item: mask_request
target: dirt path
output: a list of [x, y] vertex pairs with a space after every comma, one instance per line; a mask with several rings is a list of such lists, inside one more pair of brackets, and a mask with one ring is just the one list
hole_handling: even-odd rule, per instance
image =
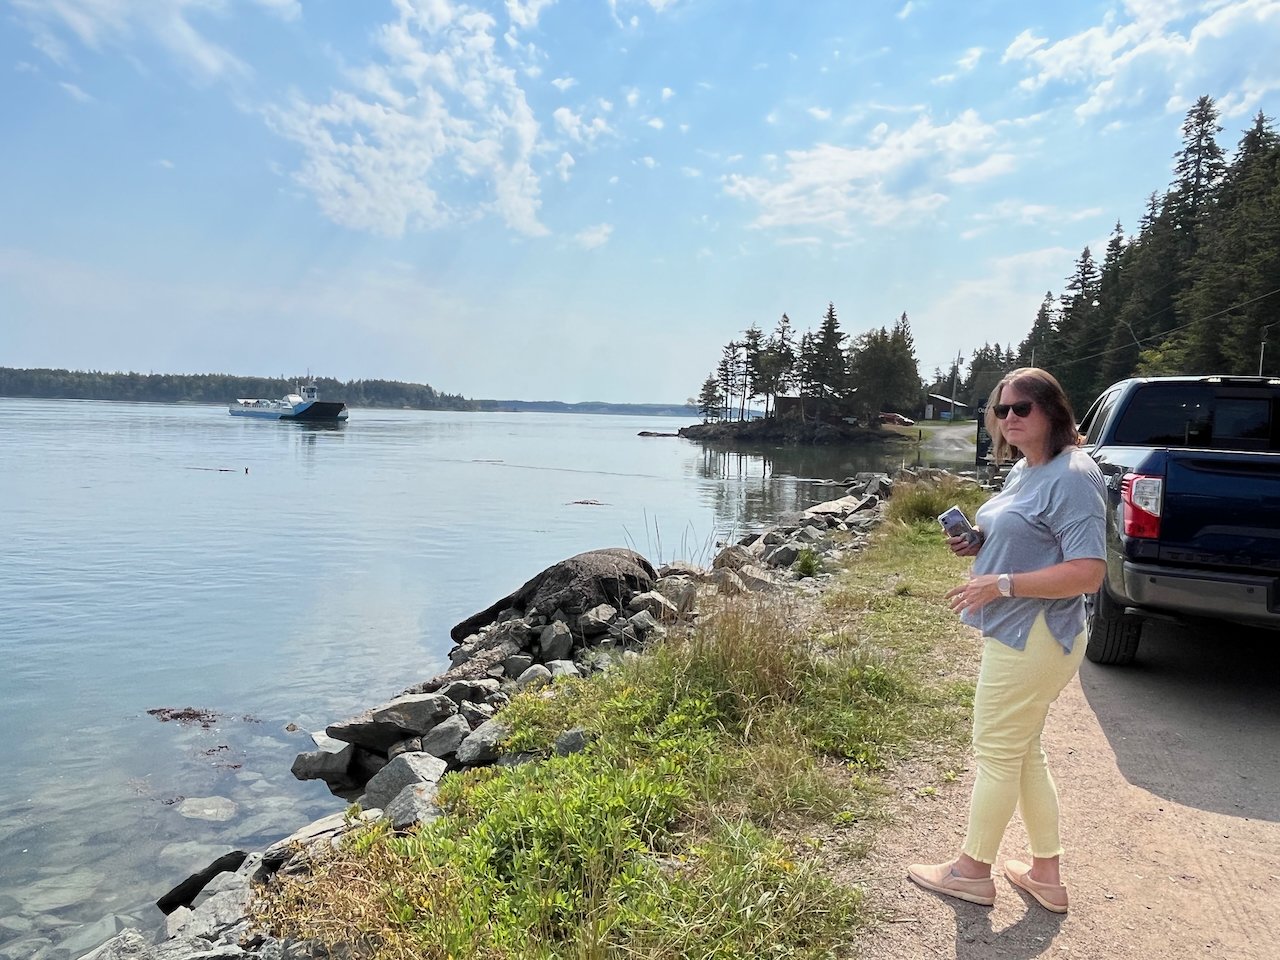
[[[1044, 910], [999, 878], [995, 908], [979, 907], [923, 892], [904, 879], [907, 862], [945, 860], [961, 843], [972, 770], [953, 783], [913, 782], [911, 770], [899, 771], [899, 822], [879, 838], [867, 875], [871, 902], [887, 919], [850, 946], [864, 960], [1055, 957], [1108, 960], [1207, 958], [1275, 960], [1280, 954], [1280, 648], [1274, 635], [1249, 635], [1231, 626], [1200, 634], [1152, 624], [1133, 668], [1106, 668], [1087, 663], [1053, 708], [1043, 739], [1061, 794], [1066, 848], [1062, 869], [1073, 899], [1070, 914], [1060, 918]], [[1023, 856], [1025, 835], [1016, 816], [1002, 846], [1001, 857]], [[919, 792], [929, 784], [938, 787], [936, 797]]]

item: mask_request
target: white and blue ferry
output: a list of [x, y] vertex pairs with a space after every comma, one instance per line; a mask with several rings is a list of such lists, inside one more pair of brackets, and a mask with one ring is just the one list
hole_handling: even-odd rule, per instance
[[229, 413], [233, 416], [278, 420], [314, 421], [346, 421], [350, 415], [345, 403], [338, 401], [319, 401], [317, 385], [312, 383], [299, 387], [299, 393], [289, 394], [279, 400], [257, 399], [237, 399], [229, 404]]

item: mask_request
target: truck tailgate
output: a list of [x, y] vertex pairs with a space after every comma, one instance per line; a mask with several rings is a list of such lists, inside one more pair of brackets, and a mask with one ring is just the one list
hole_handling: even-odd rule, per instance
[[1160, 529], [1160, 561], [1204, 568], [1248, 569], [1257, 573], [1280, 572], [1280, 454], [1259, 452], [1225, 452], [1169, 449], [1167, 453], [1164, 499]]

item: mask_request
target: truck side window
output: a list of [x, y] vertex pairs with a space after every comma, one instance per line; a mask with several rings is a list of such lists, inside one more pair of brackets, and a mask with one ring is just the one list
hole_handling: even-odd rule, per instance
[[1086, 416], [1085, 421], [1082, 425], [1085, 431], [1085, 445], [1093, 445], [1099, 442], [1103, 430], [1118, 397], [1120, 391], [1112, 391], [1101, 398]]
[[1210, 388], [1196, 384], [1171, 386], [1154, 384], [1137, 390], [1123, 413], [1115, 433], [1115, 443], [1143, 446], [1182, 447], [1206, 446], [1211, 442], [1213, 397]]

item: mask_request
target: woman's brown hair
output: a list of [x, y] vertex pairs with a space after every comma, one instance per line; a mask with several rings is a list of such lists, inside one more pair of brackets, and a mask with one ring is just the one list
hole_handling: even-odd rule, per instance
[[1045, 413], [1050, 423], [1049, 456], [1055, 456], [1068, 447], [1077, 445], [1079, 441], [1076, 419], [1069, 400], [1055, 376], [1040, 368], [1026, 367], [1016, 369], [1007, 374], [993, 389], [988, 400], [985, 415], [986, 428], [993, 440], [993, 453], [997, 463], [1015, 459], [1022, 451], [1008, 443], [998, 426], [999, 422], [995, 415], [995, 408], [1005, 387], [1016, 384]]

